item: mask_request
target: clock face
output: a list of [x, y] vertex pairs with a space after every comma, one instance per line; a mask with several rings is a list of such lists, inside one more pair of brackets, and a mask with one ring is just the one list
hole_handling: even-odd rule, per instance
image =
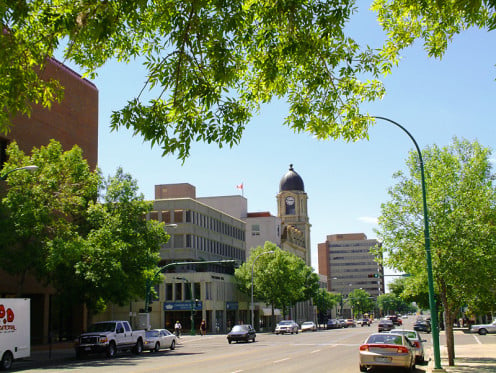
[[287, 196], [285, 200], [287, 205], [290, 206], [294, 205], [295, 201], [294, 197], [290, 196]]

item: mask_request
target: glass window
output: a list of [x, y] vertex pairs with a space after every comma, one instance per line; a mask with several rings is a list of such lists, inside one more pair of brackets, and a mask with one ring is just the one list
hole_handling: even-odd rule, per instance
[[183, 210], [174, 210], [174, 222], [177, 223], [182, 223], [183, 221]]
[[252, 236], [259, 236], [260, 234], [260, 225], [258, 224], [253, 224], [251, 228], [252, 230]]
[[150, 220], [157, 220], [158, 222], [158, 211], [151, 211], [149, 215], [150, 215]]
[[192, 215], [190, 210], [187, 210], [186, 213], [186, 222], [190, 223], [192, 219], [191, 216]]
[[162, 221], [165, 223], [171, 223], [171, 216], [170, 211], [162, 211]]
[[199, 283], [194, 283], [194, 292], [193, 294], [195, 299], [201, 299], [201, 284]]
[[173, 285], [171, 283], [167, 283], [166, 285], [166, 289], [165, 294], [166, 301], [172, 301], [173, 299]]
[[176, 283], [176, 291], [175, 300], [179, 300], [178, 301], [182, 300], [182, 283]]

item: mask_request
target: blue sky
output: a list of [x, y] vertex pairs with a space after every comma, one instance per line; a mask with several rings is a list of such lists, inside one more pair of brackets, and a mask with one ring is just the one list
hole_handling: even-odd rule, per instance
[[[102, 68], [94, 82], [99, 90], [99, 166], [105, 175], [113, 174], [120, 165], [138, 181], [140, 190], [148, 200], [154, 198], [154, 185], [169, 183], [189, 183], [195, 186], [198, 197], [241, 194], [236, 185], [243, 183], [249, 211], [269, 211], [275, 215], [279, 182], [291, 163], [304, 180], [311, 225], [312, 267], [317, 268], [317, 244], [324, 241], [328, 234], [364, 232], [368, 238], [375, 238], [373, 230], [382, 203], [388, 201], [387, 190], [393, 184], [392, 173], [403, 168], [409, 151], [413, 149], [412, 141], [398, 128], [386, 122], [378, 122], [370, 131], [369, 140], [352, 143], [341, 141], [318, 141], [306, 134], [296, 134], [282, 124], [289, 107], [283, 102], [274, 102], [266, 107], [248, 124], [240, 145], [232, 149], [199, 143], [193, 145], [190, 156], [184, 164], [173, 156], [162, 157], [161, 151], [123, 129], [112, 133], [109, 128], [111, 111], [121, 109], [127, 101], [138, 94], [145, 80], [144, 72], [138, 63], [123, 65], [111, 63]], [[441, 61], [427, 57], [421, 45], [417, 44], [405, 51], [401, 64], [384, 81], [388, 93], [382, 101], [363, 106], [370, 114], [388, 117], [406, 127], [416, 139], [421, 148], [431, 144], [448, 145], [454, 136], [478, 141], [485, 146], [496, 149], [494, 125], [496, 94], [496, 64], [495, 34], [477, 30], [470, 30], [456, 37]], [[374, 47], [379, 46], [383, 36], [374, 14], [367, 9], [369, 2], [359, 1], [360, 11], [353, 19], [349, 29], [353, 37]]]

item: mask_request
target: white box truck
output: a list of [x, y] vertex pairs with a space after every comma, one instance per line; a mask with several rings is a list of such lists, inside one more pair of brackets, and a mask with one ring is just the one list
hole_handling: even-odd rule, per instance
[[6, 298], [0, 298], [0, 369], [10, 369], [14, 359], [25, 358], [30, 356], [30, 299]]

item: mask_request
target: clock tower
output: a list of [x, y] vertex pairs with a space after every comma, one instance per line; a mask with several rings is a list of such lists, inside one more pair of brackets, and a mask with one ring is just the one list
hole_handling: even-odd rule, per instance
[[307, 201], [308, 197], [304, 189], [304, 184], [302, 179], [299, 174], [295, 171], [292, 164], [291, 164], [288, 172], [281, 178], [279, 192], [277, 195], [278, 209], [278, 216], [281, 220], [281, 226], [282, 230], [281, 239], [281, 248], [294, 254], [304, 260], [307, 265], [311, 265], [310, 240], [310, 227], [307, 206]]

